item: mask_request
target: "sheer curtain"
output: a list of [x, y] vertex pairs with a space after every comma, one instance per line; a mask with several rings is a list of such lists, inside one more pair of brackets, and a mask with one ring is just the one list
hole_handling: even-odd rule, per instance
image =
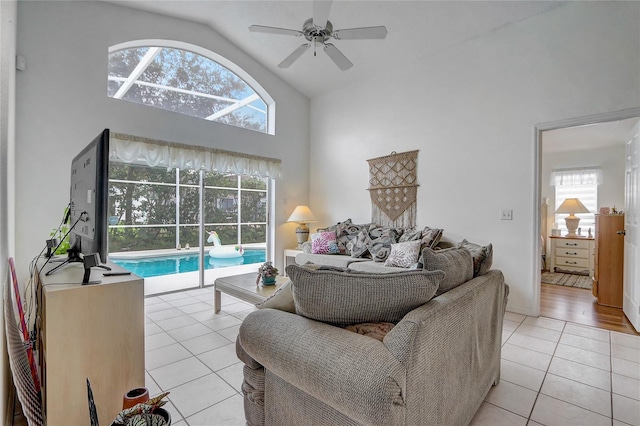
[[586, 167], [584, 168], [578, 168], [556, 169], [552, 171], [550, 183], [551, 186], [573, 185], [601, 185], [603, 180], [601, 168], [595, 167]]
[[278, 179], [282, 177], [281, 160], [277, 159], [197, 146], [193, 146], [145, 138], [112, 132], [110, 136], [110, 160], [125, 163], [141, 164], [153, 167], [160, 167], [212, 171], [223, 173], [232, 173], [238, 175], [257, 176], [265, 178], [274, 178]]

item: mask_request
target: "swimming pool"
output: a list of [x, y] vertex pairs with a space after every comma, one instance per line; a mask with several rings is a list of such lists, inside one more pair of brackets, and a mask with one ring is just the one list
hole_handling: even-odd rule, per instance
[[[117, 264], [143, 278], [153, 277], [188, 272], [199, 271], [199, 252], [192, 252], [194, 253], [157, 257], [152, 257], [136, 259], [110, 259], [113, 263]], [[266, 258], [265, 249], [245, 249], [243, 256], [236, 258], [212, 258], [205, 252], [205, 269], [212, 269], [245, 264], [258, 263], [263, 263]]]

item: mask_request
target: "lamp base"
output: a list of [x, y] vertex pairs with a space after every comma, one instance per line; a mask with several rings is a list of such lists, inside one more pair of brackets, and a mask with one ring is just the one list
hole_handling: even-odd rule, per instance
[[298, 248], [301, 248], [303, 243], [307, 241], [309, 236], [309, 229], [307, 225], [303, 223], [300, 223], [298, 227], [296, 229], [296, 237], [298, 244]]
[[575, 237], [577, 236], [576, 231], [578, 227], [580, 220], [581, 219], [575, 216], [576, 215], [571, 214], [571, 215], [565, 218], [565, 221], [568, 232], [566, 236], [571, 237]]

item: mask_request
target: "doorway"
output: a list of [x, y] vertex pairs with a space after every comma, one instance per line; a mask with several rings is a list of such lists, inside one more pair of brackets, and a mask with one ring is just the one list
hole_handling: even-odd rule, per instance
[[[550, 262], [545, 265], [545, 257], [550, 255], [550, 237], [552, 228], [559, 228], [555, 212], [558, 203], [555, 196], [555, 189], [550, 183], [551, 172], [555, 169], [589, 167], [603, 168], [603, 182], [598, 186], [597, 197], [597, 206], [615, 206], [620, 210], [624, 209], [624, 185], [625, 144], [633, 127], [640, 119], [640, 109], [633, 109], [613, 113], [543, 124], [536, 126], [536, 164], [537, 182], [536, 212], [537, 222], [536, 233], [537, 249], [534, 253], [541, 253], [539, 267], [536, 268], [535, 291], [540, 315], [562, 320], [619, 331], [636, 333], [621, 309], [598, 305], [590, 289], [578, 288], [542, 283], [543, 270]], [[582, 229], [584, 237], [588, 234], [586, 227]]]

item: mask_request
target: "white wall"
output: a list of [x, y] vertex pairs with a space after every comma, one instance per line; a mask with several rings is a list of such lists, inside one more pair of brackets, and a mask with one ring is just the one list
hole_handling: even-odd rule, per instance
[[[16, 190], [17, 236], [16, 258], [23, 272], [30, 260], [40, 252], [50, 232], [58, 226], [69, 197], [69, 170], [71, 159], [103, 129], [169, 141], [206, 146], [282, 159], [284, 179], [277, 181], [275, 200], [276, 248], [276, 263], [281, 265], [283, 248], [295, 246], [295, 224], [286, 224], [286, 220], [296, 205], [308, 203], [309, 115], [309, 100], [207, 26], [135, 10], [121, 6], [90, 1], [56, 2], [29, 2], [18, 4], [18, 53], [26, 58], [27, 70], [17, 74]], [[174, 113], [108, 98], [106, 92], [108, 46], [136, 39], [171, 39], [198, 45], [224, 56], [252, 75], [276, 101], [276, 135], [272, 136]]]
[[[510, 287], [509, 310], [537, 315], [536, 296], [539, 286], [534, 281], [537, 257], [534, 253], [535, 205], [538, 198], [534, 193], [535, 124], [637, 107], [640, 97], [638, 66], [640, 59], [640, 2], [571, 2], [549, 12], [498, 30], [431, 56], [416, 55], [413, 65], [313, 99], [311, 103], [311, 209], [327, 225], [350, 217], [357, 222], [370, 221], [367, 159], [391, 153], [419, 149], [418, 226], [443, 227], [445, 238], [456, 241], [466, 238], [472, 242], [494, 244], [494, 266], [502, 270]], [[499, 221], [499, 209], [513, 209], [513, 221]]]
[[[7, 258], [14, 255], [14, 195], [13, 191], [14, 183], [14, 167], [15, 129], [14, 125], [15, 111], [15, 66], [17, 2], [13, 1], [0, 1], [0, 151], [0, 277], [2, 284], [0, 288], [4, 296], [4, 286], [8, 284], [8, 267]], [[9, 366], [6, 350], [6, 340], [3, 336], [0, 340], [1, 361], [0, 366], [0, 419], [5, 420], [10, 382]], [[4, 304], [0, 308], [0, 323], [4, 331]]]
[[541, 181], [541, 198], [549, 198], [546, 235], [551, 235], [551, 229], [555, 220], [555, 190], [553, 186], [549, 185], [551, 173], [554, 169], [580, 167], [602, 167], [603, 184], [598, 186], [598, 208], [605, 206], [611, 207], [615, 206], [620, 210], [624, 210], [625, 168], [625, 145], [621, 144], [617, 146], [606, 148], [548, 153], [544, 153], [544, 137], [543, 140], [543, 147]]

